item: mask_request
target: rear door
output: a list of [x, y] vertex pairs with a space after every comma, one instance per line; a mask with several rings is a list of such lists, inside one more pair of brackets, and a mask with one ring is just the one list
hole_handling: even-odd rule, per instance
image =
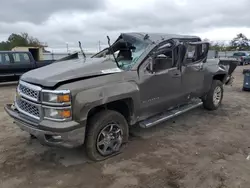
[[22, 52], [13, 52], [12, 55], [13, 63], [11, 65], [12, 70], [16, 76], [20, 76], [26, 72], [31, 70], [35, 68], [35, 62], [33, 62], [29, 54], [30, 53]]
[[188, 100], [191, 97], [198, 97], [202, 94], [204, 86], [205, 71], [203, 67], [203, 66], [205, 59], [206, 61], [209, 44], [204, 42], [196, 42], [192, 43], [186, 43], [187, 50], [184, 59], [182, 69], [182, 89], [185, 96]]
[[11, 70], [12, 63], [10, 54], [7, 52], [1, 52], [0, 55], [0, 81], [11, 81], [15, 80], [15, 75], [12, 69]]

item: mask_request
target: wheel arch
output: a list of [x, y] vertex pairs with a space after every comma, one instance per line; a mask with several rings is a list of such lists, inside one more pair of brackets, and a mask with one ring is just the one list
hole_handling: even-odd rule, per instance
[[213, 80], [218, 80], [222, 82], [223, 83], [225, 83], [227, 76], [227, 74], [225, 73], [218, 73], [220, 74], [216, 74], [213, 76]]
[[132, 98], [124, 98], [122, 99], [116, 100], [108, 102], [109, 103], [102, 104], [95, 106], [90, 109], [89, 110], [87, 114], [87, 120], [89, 119], [95, 114], [103, 110], [113, 110], [118, 112], [124, 116], [128, 123], [129, 124], [133, 124], [134, 120], [134, 110], [135, 110], [134, 106], [134, 102]]
[[129, 124], [134, 124], [136, 121], [136, 117], [139, 111], [140, 104], [140, 100], [139, 89], [136, 83], [130, 82], [123, 82], [121, 83], [113, 83], [102, 86], [84, 90], [76, 94], [74, 98], [73, 111], [74, 117], [77, 121], [82, 122], [86, 122], [89, 116], [93, 114], [93, 112], [97, 111], [101, 109], [112, 109], [118, 111], [125, 116]]

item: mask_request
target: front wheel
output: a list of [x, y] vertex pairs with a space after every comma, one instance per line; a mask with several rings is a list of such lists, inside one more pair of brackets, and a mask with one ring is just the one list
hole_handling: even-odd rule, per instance
[[110, 110], [106, 110], [100, 112], [92, 117], [88, 123], [88, 127], [86, 141], [86, 150], [88, 157], [92, 160], [96, 161], [100, 161], [110, 157], [119, 153], [121, 149], [123, 143], [127, 142], [129, 133], [128, 132], [128, 125], [126, 120], [123, 115], [118, 112]]
[[221, 81], [217, 80], [213, 80], [212, 85], [209, 91], [206, 96], [203, 100], [203, 105], [205, 109], [210, 110], [216, 110], [220, 105], [222, 101], [223, 97], [223, 83]]

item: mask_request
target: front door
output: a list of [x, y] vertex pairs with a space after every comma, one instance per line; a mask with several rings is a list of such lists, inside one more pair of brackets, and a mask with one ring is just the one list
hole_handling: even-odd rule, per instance
[[11, 68], [13, 72], [16, 76], [20, 76], [26, 72], [30, 71], [31, 70], [35, 67], [35, 63], [31, 61], [31, 59], [28, 53], [24, 52], [13, 52], [12, 55], [13, 63], [11, 64]]
[[178, 104], [178, 100], [181, 95], [180, 90], [181, 92], [181, 71], [177, 67], [176, 63], [176, 59], [174, 56], [174, 50], [171, 50], [157, 56], [157, 57], [154, 61], [153, 72], [147, 69], [149, 62], [153, 60], [149, 57], [142, 65], [139, 70], [139, 84], [141, 104], [141, 118], [143, 119], [156, 114], [173, 106], [174, 105]]

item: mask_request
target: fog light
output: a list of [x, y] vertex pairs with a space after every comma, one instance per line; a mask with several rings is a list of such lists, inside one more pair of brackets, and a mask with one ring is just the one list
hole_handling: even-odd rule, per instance
[[62, 140], [62, 137], [58, 135], [54, 135], [56, 136], [52, 136], [52, 139], [57, 140]]
[[62, 141], [62, 137], [58, 135], [45, 135], [46, 140], [50, 142], [58, 142]]

